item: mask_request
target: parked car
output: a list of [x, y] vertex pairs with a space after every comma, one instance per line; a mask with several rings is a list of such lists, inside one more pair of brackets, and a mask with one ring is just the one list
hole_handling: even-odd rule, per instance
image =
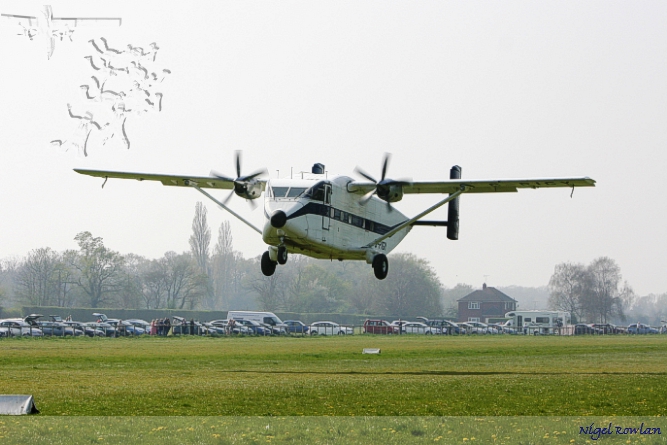
[[507, 322], [494, 325], [504, 334], [508, 334], [515, 335], [517, 334], [517, 330], [513, 327], [512, 328], [511, 323], [512, 322], [508, 321]]
[[98, 328], [93, 327], [81, 322], [71, 321], [65, 321], [64, 324], [82, 332], [85, 335], [91, 337], [102, 336], [102, 337], [106, 335], [104, 331]]
[[234, 328], [230, 328], [229, 321], [228, 319], [221, 319], [217, 320], [214, 320], [208, 323], [218, 328], [222, 328], [226, 334], [235, 334], [252, 335], [253, 331], [248, 327], [241, 324], [235, 322]]
[[150, 332], [151, 324], [148, 322], [144, 320], [140, 319], [127, 319], [123, 321], [125, 321], [132, 324], [133, 325], [142, 329], [146, 332], [144, 333], [148, 333]]
[[339, 325], [339, 324], [334, 322], [328, 321], [319, 321], [311, 324], [309, 329], [310, 335], [353, 335], [353, 328]]
[[41, 329], [32, 326], [23, 320], [19, 319], [8, 319], [4, 320], [0, 320], [0, 337], [30, 336], [37, 337], [43, 336]]
[[378, 320], [368, 319], [364, 321], [363, 330], [364, 333], [375, 334], [399, 334], [399, 326], [392, 326], [388, 321], [384, 320]]
[[586, 324], [580, 323], [575, 325], [574, 330], [574, 335], [582, 335], [591, 334], [598, 335], [603, 334], [603, 330], [596, 328], [591, 324]]
[[269, 327], [263, 326], [259, 323], [255, 321], [251, 320], [243, 319], [234, 319], [236, 325], [246, 326], [250, 331], [251, 334], [263, 336], [269, 336], [273, 334], [273, 331]]
[[202, 324], [206, 329], [207, 336], [208, 335], [225, 335], [226, 331], [224, 327], [222, 326], [217, 325], [213, 324], [210, 322], [203, 322]]
[[487, 325], [479, 326], [472, 323], [479, 323], [477, 322], [462, 322], [457, 325], [464, 330], [466, 334], [478, 334], [480, 335], [487, 334]]
[[602, 331], [603, 334], [618, 334], [622, 332], [618, 327], [612, 324], [607, 323], [605, 324], [599, 324], [593, 323], [591, 326], [596, 328]]
[[84, 325], [103, 331], [107, 337], [117, 337], [117, 331], [115, 327], [108, 323], [100, 322], [89, 322]]
[[640, 323], [633, 323], [635, 324], [630, 324], [628, 327], [628, 333], [631, 334], [658, 334], [659, 332], [658, 330], [647, 325]]
[[465, 333], [463, 329], [456, 323], [452, 321], [448, 320], [440, 319], [429, 319], [425, 317], [415, 317], [419, 320], [431, 327], [440, 328], [442, 334], [450, 334], [448, 335], [457, 334], [461, 334]]
[[145, 330], [125, 320], [115, 319], [109, 319], [107, 318], [105, 322], [115, 327], [117, 332], [117, 336], [136, 336], [146, 334]]
[[392, 326], [398, 327], [400, 332], [404, 332], [406, 331], [402, 328], [409, 322], [405, 320], [395, 320], [390, 323], [391, 327]]
[[283, 322], [285, 323], [287, 332], [291, 334], [307, 334], [309, 331], [309, 326], [305, 324], [299, 320], [287, 320]]
[[406, 322], [403, 326], [403, 332], [406, 334], [422, 334], [427, 335], [440, 334], [441, 332], [440, 328], [433, 327], [429, 326], [424, 323], [420, 322]]

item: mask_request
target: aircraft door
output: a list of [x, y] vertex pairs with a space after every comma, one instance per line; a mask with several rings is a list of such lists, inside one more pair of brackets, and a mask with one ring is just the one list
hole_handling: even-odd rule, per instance
[[323, 228], [322, 237], [322, 241], [327, 241], [327, 234], [329, 230], [330, 226], [330, 221], [332, 209], [331, 208], [331, 201], [332, 189], [330, 184], [324, 184], [324, 208], [322, 212], [322, 230]]

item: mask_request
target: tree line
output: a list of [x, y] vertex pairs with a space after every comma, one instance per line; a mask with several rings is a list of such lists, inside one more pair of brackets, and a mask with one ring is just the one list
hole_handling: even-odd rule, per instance
[[38, 306], [77, 307], [106, 307], [158, 309], [205, 309], [214, 310], [247, 309], [298, 312], [331, 312], [415, 316], [442, 316], [443, 287], [429, 263], [411, 254], [392, 254], [392, 272], [386, 280], [379, 281], [375, 279], [369, 266], [363, 262], [328, 262], [295, 255], [271, 277], [265, 277], [260, 270], [260, 257], [246, 258], [233, 248], [233, 239], [229, 222], [223, 222], [217, 232], [217, 242], [212, 247], [206, 207], [199, 201], [195, 207], [189, 251], [180, 253], [168, 251], [161, 258], [150, 259], [131, 253], [123, 255], [105, 245], [102, 238], [85, 231], [74, 236], [78, 249], [57, 252], [48, 247], [34, 249], [23, 259], [3, 260], [0, 264], [0, 306], [26, 304]]
[[[627, 281], [623, 280], [620, 268], [614, 260], [608, 257], [599, 257], [587, 265], [569, 262], [557, 264], [549, 282], [550, 297], [549, 304], [552, 309], [570, 312], [575, 321], [595, 323], [624, 322], [630, 317], [635, 318], [642, 317], [642, 321], [660, 324], [660, 318], [648, 317], [637, 304], [640, 300], [645, 306], [647, 301], [646, 297], [639, 298]], [[662, 309], [658, 314], [665, 314]]]

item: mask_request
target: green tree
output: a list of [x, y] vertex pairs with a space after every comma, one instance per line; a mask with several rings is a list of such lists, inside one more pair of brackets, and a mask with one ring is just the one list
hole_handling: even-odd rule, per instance
[[109, 304], [113, 301], [114, 292], [117, 288], [117, 280], [124, 261], [120, 254], [105, 247], [101, 237], [93, 237], [90, 232], [85, 231], [78, 234], [74, 238], [79, 246], [79, 252], [72, 260], [71, 265], [78, 272], [75, 283], [84, 293], [91, 308], [96, 308]]
[[385, 314], [392, 315], [410, 317], [422, 315], [429, 316], [437, 316], [442, 314], [442, 308], [440, 304], [441, 284], [435, 272], [426, 260], [417, 257], [413, 254], [407, 253], [391, 255], [390, 264], [390, 275], [378, 285], [381, 293], [382, 309]]

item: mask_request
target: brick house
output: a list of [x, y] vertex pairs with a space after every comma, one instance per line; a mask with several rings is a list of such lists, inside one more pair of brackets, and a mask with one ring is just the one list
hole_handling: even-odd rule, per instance
[[504, 318], [505, 313], [512, 310], [516, 310], [517, 301], [500, 291], [492, 287], [488, 287], [484, 282], [482, 290], [477, 290], [465, 296], [458, 300], [458, 322], [476, 321], [485, 322], [490, 318]]

